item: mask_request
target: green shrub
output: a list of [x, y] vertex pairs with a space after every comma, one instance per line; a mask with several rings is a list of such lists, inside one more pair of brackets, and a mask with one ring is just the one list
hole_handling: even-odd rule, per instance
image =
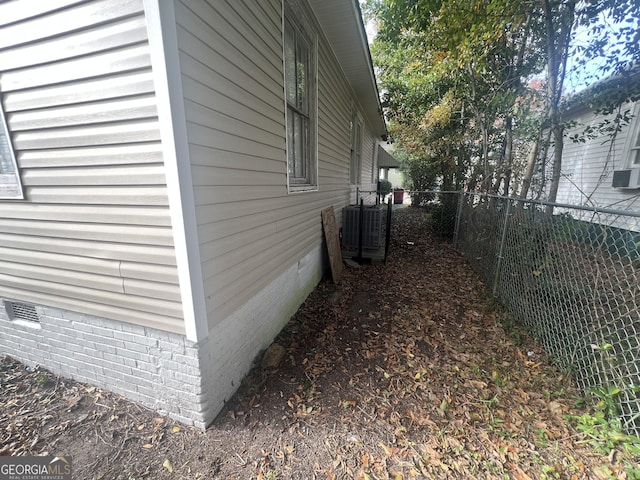
[[392, 192], [392, 186], [391, 182], [385, 179], [381, 179], [379, 182], [379, 191], [380, 195], [385, 196]]

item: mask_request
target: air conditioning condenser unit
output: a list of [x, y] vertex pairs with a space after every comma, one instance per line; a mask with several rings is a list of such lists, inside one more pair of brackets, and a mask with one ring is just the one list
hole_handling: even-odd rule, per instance
[[[367, 249], [377, 249], [381, 247], [383, 242], [382, 234], [383, 208], [379, 205], [363, 207], [362, 236], [362, 248]], [[359, 248], [360, 236], [360, 206], [348, 206], [343, 209], [342, 247], [349, 249], [355, 249]]]

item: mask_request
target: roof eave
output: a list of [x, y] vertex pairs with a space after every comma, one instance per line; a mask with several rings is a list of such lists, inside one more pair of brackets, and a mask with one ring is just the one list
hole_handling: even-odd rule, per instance
[[334, 53], [351, 87], [376, 135], [383, 136], [387, 134], [386, 126], [383, 115], [368, 42], [360, 8], [357, 0], [308, 0]]

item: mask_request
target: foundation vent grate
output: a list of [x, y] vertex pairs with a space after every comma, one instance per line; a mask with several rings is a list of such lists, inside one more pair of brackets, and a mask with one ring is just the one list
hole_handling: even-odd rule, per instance
[[35, 306], [27, 304], [14, 302], [7, 302], [7, 309], [11, 320], [22, 320], [31, 322], [35, 322], [39, 323], [39, 317], [37, 312]]

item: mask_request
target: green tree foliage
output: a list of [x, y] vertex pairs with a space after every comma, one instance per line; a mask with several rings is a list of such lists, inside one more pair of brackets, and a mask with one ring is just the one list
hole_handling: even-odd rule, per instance
[[[364, 6], [365, 13], [377, 23], [378, 33], [372, 48], [391, 134], [397, 149], [406, 152], [406, 171], [416, 189], [438, 182], [444, 189], [465, 187], [508, 194], [515, 191], [521, 180], [528, 190], [531, 180], [524, 171], [529, 156], [529, 172], [535, 171], [535, 161], [544, 154], [550, 141], [555, 142], [556, 158], [551, 167], [556, 188], [560, 170], [564, 129], [560, 103], [567, 74], [567, 59], [571, 52], [583, 55], [577, 67], [588, 68], [589, 60], [601, 54], [609, 56], [616, 72], [626, 72], [628, 65], [638, 60], [638, 30], [639, 8], [633, 0], [535, 0], [368, 0]], [[603, 19], [617, 26], [618, 47], [603, 53], [605, 34], [602, 25]], [[593, 32], [591, 40], [579, 49], [572, 49], [573, 31], [579, 26]], [[606, 98], [605, 103], [619, 103], [630, 97], [624, 90], [616, 99]], [[536, 75], [543, 79], [529, 86]], [[534, 144], [536, 155], [529, 155]]]

